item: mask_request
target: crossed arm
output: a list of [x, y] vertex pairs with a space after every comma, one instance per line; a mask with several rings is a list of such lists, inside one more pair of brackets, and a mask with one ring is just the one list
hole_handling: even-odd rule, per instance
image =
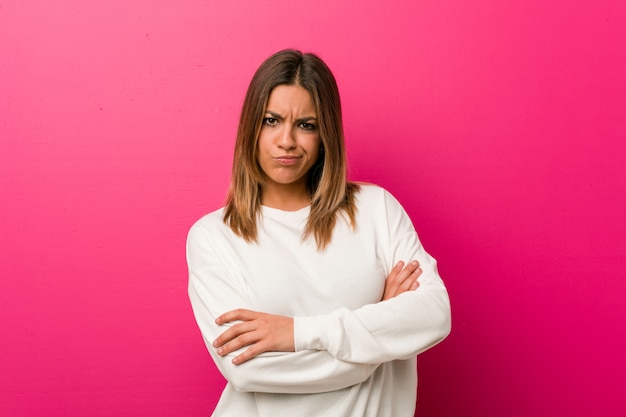
[[376, 221], [370, 222], [376, 229], [378, 252], [383, 262], [402, 259], [415, 261], [397, 264], [388, 273], [380, 301], [353, 309], [340, 308], [320, 314], [290, 317], [272, 315], [258, 310], [248, 296], [245, 279], [229, 270], [215, 251], [209, 231], [220, 233], [221, 219], [209, 219], [191, 228], [188, 240], [187, 253], [190, 271], [189, 294], [195, 316], [210, 353], [221, 372], [237, 390], [253, 392], [292, 393], [311, 393], [338, 390], [366, 380], [382, 363], [411, 358], [441, 341], [450, 331], [450, 308], [446, 289], [438, 274], [435, 260], [424, 250], [406, 213], [390, 195], [384, 201], [370, 202], [370, 212], [376, 212]]
[[[217, 355], [225, 356], [242, 348], [247, 347], [243, 352], [235, 357], [231, 362], [235, 365], [239, 365], [265, 352], [277, 351], [286, 352], [295, 352], [294, 331], [294, 319], [290, 317], [275, 315], [244, 309], [237, 309], [225, 313], [216, 318], [215, 322], [218, 326], [237, 321], [241, 322], [230, 327], [211, 343], [217, 350]], [[388, 300], [408, 291], [413, 291], [419, 287], [418, 279], [422, 272], [418, 261], [414, 260], [407, 264], [399, 261], [390, 272], [386, 280], [382, 301]]]

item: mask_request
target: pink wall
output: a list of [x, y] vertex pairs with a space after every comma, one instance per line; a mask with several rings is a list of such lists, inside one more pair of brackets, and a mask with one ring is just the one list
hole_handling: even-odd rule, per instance
[[334, 69], [343, 95], [352, 177], [385, 185], [406, 205], [428, 250], [438, 259], [453, 302], [454, 326], [449, 339], [421, 357], [419, 416], [623, 416], [626, 385], [625, 293], [626, 74], [626, 4], [622, 0], [578, 1], [400, 1], [396, 2], [319, 0], [308, 5], [294, 1], [237, 1], [59, 0], [53, 1], [0, 1], [0, 416], [208, 416], [223, 384], [202, 344], [186, 296], [185, 235], [193, 220], [222, 203], [227, 184], [237, 116], [248, 80], [261, 60], [279, 48], [297, 47], [319, 53]]

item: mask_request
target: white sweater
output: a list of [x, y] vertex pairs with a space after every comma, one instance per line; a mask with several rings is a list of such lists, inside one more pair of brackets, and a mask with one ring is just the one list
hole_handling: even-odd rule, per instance
[[[189, 269], [189, 294], [195, 317], [212, 358], [228, 382], [213, 415], [240, 417], [288, 416], [345, 417], [351, 416], [412, 417], [415, 410], [417, 381], [416, 356], [445, 338], [450, 330], [450, 310], [447, 292], [437, 272], [435, 260], [424, 251], [409, 217], [395, 198], [382, 188], [372, 185], [362, 185], [357, 197], [357, 227], [353, 231], [343, 216], [339, 217], [330, 243], [324, 251], [318, 251], [314, 239], [301, 240], [310, 207], [292, 213], [263, 206], [258, 225], [258, 243], [248, 243], [234, 234], [223, 221], [223, 208], [205, 216], [192, 226], [187, 240], [187, 258]], [[214, 324], [216, 316], [237, 308], [241, 308], [294, 317], [295, 352], [268, 352], [240, 365], [233, 365], [231, 361], [241, 350], [221, 358], [210, 343], [228, 327]], [[423, 271], [418, 289], [381, 302], [386, 276], [399, 260], [407, 262], [417, 259]]]

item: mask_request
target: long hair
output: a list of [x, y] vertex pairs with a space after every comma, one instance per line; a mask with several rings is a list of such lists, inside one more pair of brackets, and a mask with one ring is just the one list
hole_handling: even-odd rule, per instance
[[260, 211], [262, 187], [265, 180], [264, 174], [257, 161], [257, 145], [267, 104], [272, 90], [279, 85], [298, 85], [307, 90], [312, 98], [316, 109], [321, 141], [321, 150], [318, 159], [308, 173], [307, 182], [311, 199], [311, 209], [302, 239], [313, 236], [320, 250], [325, 248], [331, 239], [339, 211], [345, 212], [352, 227], [356, 227], [356, 212], [355, 195], [360, 186], [347, 181], [347, 167], [340, 99], [335, 78], [325, 63], [313, 54], [288, 49], [277, 52], [262, 63], [252, 78], [243, 103], [235, 146], [230, 186], [225, 207], [224, 220], [234, 232], [249, 242], [257, 241], [257, 218]]

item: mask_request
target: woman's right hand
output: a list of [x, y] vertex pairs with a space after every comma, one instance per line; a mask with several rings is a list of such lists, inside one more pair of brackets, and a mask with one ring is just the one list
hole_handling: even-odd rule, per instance
[[386, 280], [382, 301], [396, 297], [398, 295], [407, 291], [413, 291], [419, 287], [418, 279], [422, 272], [418, 260], [414, 260], [405, 266], [403, 261], [398, 262], [391, 271]]

